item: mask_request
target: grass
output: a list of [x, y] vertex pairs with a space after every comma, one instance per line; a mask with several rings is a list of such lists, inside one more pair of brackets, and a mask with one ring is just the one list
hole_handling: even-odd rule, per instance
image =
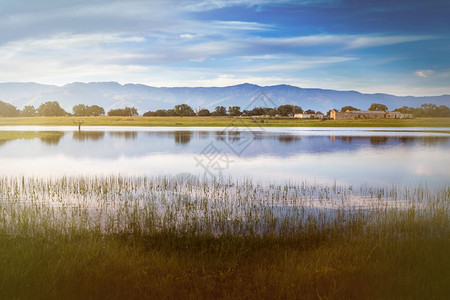
[[0, 118], [0, 126], [11, 125], [37, 125], [60, 126], [76, 126], [74, 122], [83, 121], [83, 126], [167, 126], [194, 127], [198, 126], [215, 127], [237, 126], [266, 127], [450, 127], [450, 118], [425, 118], [403, 119], [355, 120], [325, 120], [327, 121], [286, 118], [257, 118], [253, 119], [249, 117], [146, 117], [34, 117], [30, 118]]
[[173, 182], [168, 178], [80, 177], [44, 178], [0, 177], [0, 298], [236, 298], [369, 299], [443, 299], [449, 296], [450, 262], [448, 251], [450, 245], [449, 224], [450, 189], [446, 186], [438, 188], [393, 186], [386, 188], [309, 185], [305, 184], [263, 185], [247, 181], [206, 182], [202, 181]]

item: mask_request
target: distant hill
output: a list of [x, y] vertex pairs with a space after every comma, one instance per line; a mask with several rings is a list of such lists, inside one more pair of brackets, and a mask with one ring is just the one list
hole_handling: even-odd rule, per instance
[[415, 107], [425, 103], [430, 103], [438, 105], [450, 105], [450, 95], [422, 97], [404, 96], [397, 96], [386, 94], [365, 94], [355, 91], [344, 91], [304, 88], [289, 85], [261, 86], [246, 83], [238, 85], [225, 87], [188, 87], [160, 88], [139, 84], [128, 84], [122, 85], [116, 82], [104, 82], [82, 83], [77, 82], [62, 86], [46, 85], [34, 83], [0, 83], [0, 100], [10, 103], [20, 108], [26, 105], [38, 106], [42, 103], [48, 101], [58, 101], [69, 113], [75, 104], [100, 105], [107, 111], [113, 108], [119, 108], [127, 106], [133, 106], [137, 108], [140, 114], [150, 110], [165, 108], [172, 108], [177, 104], [185, 103], [194, 108], [203, 108], [214, 109], [218, 104], [226, 107], [237, 105], [243, 109], [247, 107], [264, 106], [271, 107], [286, 104], [294, 104], [306, 109], [320, 110], [325, 113], [330, 109], [350, 105], [362, 109], [366, 109], [373, 103], [381, 103], [387, 105], [390, 110], [406, 105]]

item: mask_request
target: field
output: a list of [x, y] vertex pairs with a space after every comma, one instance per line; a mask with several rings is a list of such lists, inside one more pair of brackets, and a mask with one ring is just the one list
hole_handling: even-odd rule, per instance
[[193, 126], [222, 127], [230, 126], [273, 127], [450, 127], [450, 118], [425, 118], [403, 119], [354, 120], [313, 120], [286, 118], [262, 118], [240, 117], [34, 117], [30, 118], [0, 118], [0, 126], [11, 125], [26, 125], [75, 126], [76, 122], [82, 121], [84, 126], [175, 126], [180, 127], [184, 126], [188, 127]]
[[431, 190], [426, 187], [411, 187], [395, 186], [384, 188], [310, 185], [304, 184], [262, 185], [248, 181], [213, 182], [190, 180], [179, 182], [163, 177], [111, 177], [66, 177], [57, 179], [12, 177], [0, 177], [0, 298], [55, 298], [227, 298], [376, 299], [444, 299], [450, 294], [450, 260], [449, 201], [450, 191], [447, 186]]

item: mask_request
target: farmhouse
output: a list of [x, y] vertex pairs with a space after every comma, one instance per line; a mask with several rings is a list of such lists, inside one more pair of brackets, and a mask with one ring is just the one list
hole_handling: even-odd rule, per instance
[[399, 112], [374, 111], [350, 111], [348, 110], [344, 112], [340, 112], [333, 109], [330, 113], [330, 118], [335, 120], [342, 119], [400, 119], [411, 118], [414, 116], [411, 114], [403, 114]]
[[311, 119], [323, 119], [324, 115], [320, 113], [312, 114], [301, 113], [299, 114], [294, 114], [294, 118]]

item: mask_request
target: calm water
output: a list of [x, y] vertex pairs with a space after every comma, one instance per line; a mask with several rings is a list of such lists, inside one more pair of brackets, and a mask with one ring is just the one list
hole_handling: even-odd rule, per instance
[[7, 175], [45, 176], [118, 174], [123, 175], [175, 175], [183, 173], [212, 177], [252, 178], [258, 181], [282, 182], [286, 181], [315, 183], [338, 183], [354, 185], [367, 184], [374, 185], [409, 184], [425, 183], [431, 186], [450, 184], [450, 135], [442, 134], [407, 132], [395, 132], [395, 129], [353, 128], [330, 129], [322, 128], [272, 128], [268, 129], [228, 128], [130, 128], [105, 127], [86, 128], [81, 132], [73, 131], [74, 127], [2, 127], [0, 130], [44, 131], [59, 131], [54, 137], [43, 139], [23, 139], [0, 142], [0, 176]]

